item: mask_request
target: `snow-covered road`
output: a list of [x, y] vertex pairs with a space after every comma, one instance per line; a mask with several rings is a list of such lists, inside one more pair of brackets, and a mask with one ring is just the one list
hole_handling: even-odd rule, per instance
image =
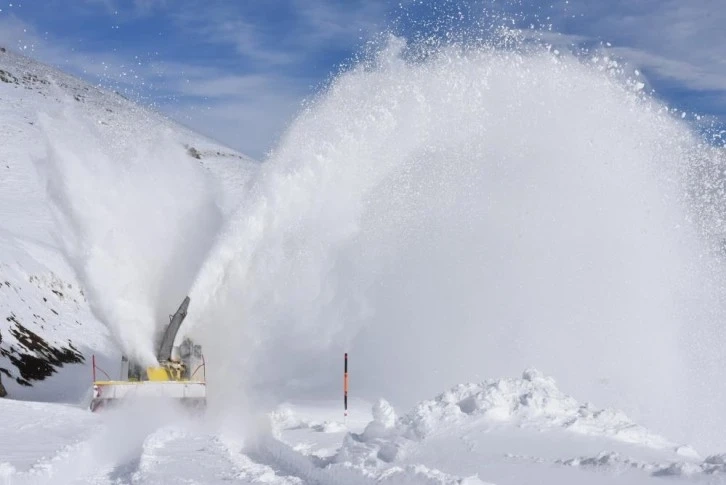
[[191, 415], [166, 403], [134, 403], [97, 414], [77, 406], [0, 400], [0, 478], [7, 484], [155, 484], [176, 483], [199, 484], [235, 483], [302, 484], [479, 484], [484, 483], [629, 484], [674, 482], [726, 483], [724, 454], [703, 458], [691, 447], [675, 444], [630, 421], [624, 414], [579, 403], [560, 391], [552, 379], [529, 369], [521, 378], [493, 380], [455, 387], [419, 405], [400, 418], [384, 400], [371, 407], [365, 401], [352, 400], [351, 416], [343, 423], [339, 403], [314, 401], [283, 404], [273, 411], [254, 418], [242, 413]]
[[[167, 403], [154, 407], [132, 405], [95, 414], [76, 406], [3, 400], [0, 404], [0, 411], [3, 416], [0, 445], [0, 480], [8, 484], [40, 484], [77, 483], [110, 484], [123, 483], [144, 484], [187, 483], [209, 484], [218, 483], [340, 483], [312, 459], [269, 434], [247, 429], [247, 439], [238, 433], [246, 427], [240, 423], [230, 423], [225, 432], [210, 416], [191, 416]], [[321, 452], [320, 443], [341, 443], [341, 435], [347, 428], [340, 423], [327, 427], [336, 431], [328, 434], [318, 425], [299, 425], [289, 431], [294, 436], [304, 429], [308, 436], [298, 444], [308, 452]], [[360, 473], [350, 472], [357, 482], [369, 483]], [[316, 415], [334, 411], [330, 408], [318, 407]], [[348, 422], [354, 428], [365, 422], [360, 420]], [[322, 437], [312, 447], [316, 433]]]

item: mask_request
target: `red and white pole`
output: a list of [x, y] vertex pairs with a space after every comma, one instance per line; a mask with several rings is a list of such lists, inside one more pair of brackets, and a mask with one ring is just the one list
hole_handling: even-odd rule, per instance
[[348, 375], [348, 353], [345, 353], [344, 356], [344, 416], [347, 417], [348, 415], [348, 388], [349, 384]]

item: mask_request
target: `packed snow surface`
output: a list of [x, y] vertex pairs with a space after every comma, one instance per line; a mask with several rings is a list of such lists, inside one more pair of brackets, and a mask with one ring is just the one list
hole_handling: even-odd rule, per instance
[[669, 442], [633, 422], [622, 413], [579, 402], [558, 389], [553, 379], [531, 368], [519, 378], [507, 378], [457, 386], [429, 400], [421, 402], [397, 419], [395, 410], [382, 398], [366, 411], [366, 403], [358, 399], [351, 400], [350, 417], [344, 421], [338, 402], [302, 401], [283, 404], [267, 415], [246, 420], [243, 428], [214, 414], [191, 416], [169, 403], [128, 402], [126, 406], [98, 415], [67, 405], [0, 401], [0, 410], [4, 417], [0, 429], [6, 438], [0, 445], [0, 478], [11, 484], [78, 483], [111, 484], [115, 483], [160, 484], [181, 481], [185, 483], [362, 484], [412, 484], [617, 483], [659, 483], [667, 476], [670, 482], [707, 479], [720, 483], [725, 470], [723, 454], [702, 458], [693, 448]]

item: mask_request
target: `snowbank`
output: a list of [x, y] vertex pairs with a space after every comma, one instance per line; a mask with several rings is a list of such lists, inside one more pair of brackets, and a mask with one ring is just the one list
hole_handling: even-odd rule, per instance
[[559, 390], [554, 379], [534, 369], [528, 369], [517, 379], [488, 380], [477, 384], [461, 384], [431, 400], [420, 402], [413, 411], [402, 418], [398, 424], [401, 434], [409, 439], [422, 439], [443, 428], [464, 424], [478, 418], [494, 423], [499, 422], [540, 429], [561, 427], [577, 433], [605, 436], [621, 441], [642, 444], [658, 448], [671, 448], [674, 444], [636, 424], [622, 412], [609, 409], [598, 409], [590, 403], [579, 404], [575, 399]]
[[578, 434], [601, 437], [621, 442], [635, 444], [656, 449], [678, 450], [677, 445], [635, 423], [622, 412], [608, 409], [599, 409], [589, 403], [582, 404], [558, 389], [554, 379], [534, 369], [528, 369], [518, 378], [487, 380], [483, 382], [458, 385], [430, 400], [422, 401], [409, 413], [397, 419], [393, 410], [384, 400], [374, 406], [374, 418], [362, 434], [348, 434], [334, 461], [368, 465], [397, 462], [416, 443], [434, 435], [477, 425], [490, 428], [513, 426], [538, 430], [561, 429]]

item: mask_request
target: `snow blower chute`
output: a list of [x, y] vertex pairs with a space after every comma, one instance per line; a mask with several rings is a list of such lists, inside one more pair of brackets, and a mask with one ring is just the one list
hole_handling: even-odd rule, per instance
[[[92, 411], [127, 399], [146, 398], [165, 398], [174, 400], [193, 407], [204, 407], [206, 402], [205, 363], [200, 345], [195, 345], [190, 339], [185, 339], [178, 347], [174, 347], [174, 341], [186, 314], [191, 299], [187, 296], [175, 314], [170, 317], [170, 322], [163, 335], [157, 355], [158, 366], [144, 368], [126, 357], [122, 357], [120, 376], [119, 380], [113, 380], [97, 366], [93, 358], [93, 397], [90, 407]], [[96, 380], [96, 370], [105, 374], [108, 380]]]

